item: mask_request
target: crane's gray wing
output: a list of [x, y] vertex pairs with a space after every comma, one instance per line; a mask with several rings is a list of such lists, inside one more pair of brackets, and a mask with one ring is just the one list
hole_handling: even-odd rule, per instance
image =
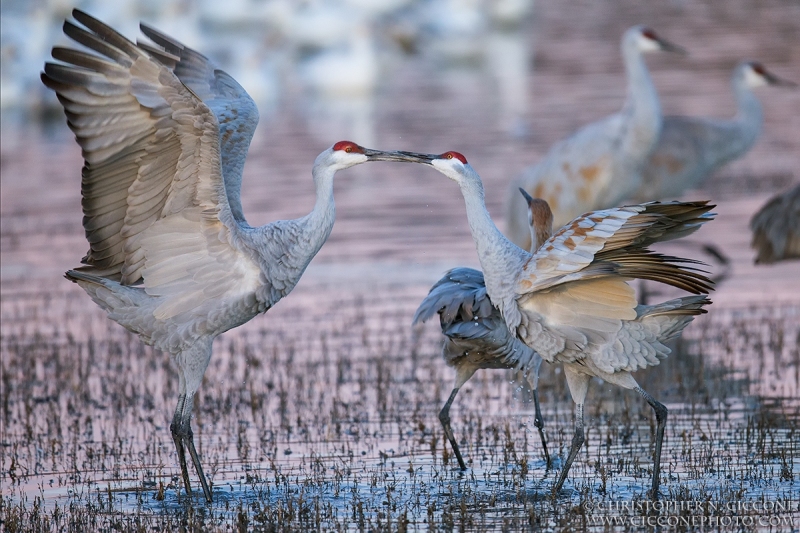
[[257, 107], [247, 92], [229, 75], [215, 66], [213, 62], [203, 55], [142, 22], [140, 26], [141, 31], [162, 49], [140, 41], [138, 45], [173, 71], [178, 78], [183, 83], [211, 109], [218, 121], [221, 147], [222, 170], [230, 205], [237, 220], [244, 220], [240, 204], [241, 175], [249, 146], [257, 126], [259, 118]]
[[77, 9], [72, 14], [87, 30], [65, 21], [64, 34], [98, 54], [64, 48], [53, 48], [53, 58], [66, 64], [47, 63], [41, 80], [57, 93], [84, 156], [82, 187], [85, 231], [91, 247], [83, 270], [131, 284], [143, 280], [146, 293], [162, 298], [154, 316], [164, 319], [186, 312], [213, 298], [237, 297], [259, 285], [260, 269], [250, 257], [238, 251], [239, 229], [230, 212], [221, 175], [219, 132], [216, 116], [168, 68], [111, 28]]
[[479, 270], [463, 267], [458, 267], [449, 271], [438, 281], [434, 284], [426, 298], [422, 301], [413, 318], [413, 324], [426, 321], [439, 312], [443, 331], [446, 326], [458, 321], [468, 321], [478, 318], [488, 317], [495, 311], [487, 294], [483, 274]]
[[493, 316], [471, 319], [473, 320], [461, 320], [442, 325], [442, 333], [447, 337], [464, 341], [469, 340], [479, 341], [483, 350], [510, 342], [511, 334], [499, 312], [495, 310]]
[[486, 362], [501, 360], [505, 363], [514, 365], [518, 368], [528, 367], [534, 360], [542, 361], [533, 350], [513, 336], [499, 310], [493, 306], [486, 292], [483, 273], [472, 268], [460, 267], [451, 270], [435, 284], [416, 312], [413, 322], [425, 321], [439, 312], [442, 332], [447, 338], [443, 348], [446, 361], [452, 360], [470, 353], [474, 361], [484, 356]]
[[753, 217], [750, 222], [750, 227], [753, 233], [751, 246], [757, 250], [756, 263], [772, 263], [779, 260], [800, 257], [800, 183], [788, 191], [777, 195], [769, 200]]
[[[700, 117], [669, 116], [664, 118], [661, 136], [653, 153], [674, 154], [679, 160], [682, 154], [687, 168], [684, 172], [700, 169], [710, 173], [726, 163], [744, 154], [751, 148], [758, 136], [753, 135], [751, 140], [744, 142], [741, 126], [735, 121], [714, 119]], [[695, 187], [699, 182], [685, 184]], [[691, 147], [686, 147], [686, 142], [691, 143]], [[705, 179], [704, 175], [696, 178]], [[662, 148], [662, 137], [664, 144]]]
[[[714, 217], [706, 212], [712, 208], [705, 202], [653, 203], [594, 212], [579, 218], [560, 230], [531, 257], [518, 282], [515, 323], [509, 320], [509, 314], [504, 314], [510, 328], [515, 329], [520, 338], [547, 360], [566, 362], [585, 357], [587, 346], [604, 346], [616, 341], [625, 346], [624, 353], [629, 355], [637, 350], [653, 355], [654, 334], [635, 333], [638, 324], [632, 324], [639, 316], [635, 291], [625, 282], [633, 278], [649, 279], [669, 284], [697, 294], [710, 292], [713, 283], [700, 272], [683, 264], [697, 262], [653, 253], [645, 248], [649, 244], [686, 235]], [[593, 358], [597, 353], [590, 351]]]
[[591, 212], [577, 218], [559, 230], [543, 244], [525, 265], [517, 283], [517, 295], [523, 295], [539, 291], [565, 283], [613, 275], [631, 278], [649, 279], [669, 284], [696, 294], [709, 291], [710, 287], [707, 277], [679, 264], [697, 262], [653, 253], [644, 248], [654, 243], [679, 238], [694, 232], [704, 223], [712, 219], [714, 215], [708, 213], [714, 206], [704, 201], [694, 202], [654, 202]]
[[693, 117], [669, 116], [664, 118], [659, 140], [644, 166], [642, 184], [635, 195], [638, 199], [646, 201], [679, 196], [688, 189], [699, 187], [716, 169], [747, 152], [754, 142], [742, 143], [740, 130], [736, 122]]

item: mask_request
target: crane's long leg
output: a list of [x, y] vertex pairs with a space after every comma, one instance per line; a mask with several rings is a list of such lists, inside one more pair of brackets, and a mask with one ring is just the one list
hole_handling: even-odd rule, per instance
[[212, 338], [203, 338], [190, 347], [174, 356], [179, 372], [181, 392], [174, 416], [170, 428], [177, 450], [183, 479], [187, 494], [192, 495], [186, 459], [186, 449], [188, 451], [202, 486], [205, 498], [208, 503], [212, 503], [212, 492], [203, 471], [199, 456], [195, 447], [191, 425], [191, 419], [194, 395], [199, 387], [211, 356]]
[[574, 370], [568, 364], [564, 364], [564, 369], [570, 391], [576, 405], [575, 414], [575, 430], [571, 445], [570, 451], [557, 482], [553, 489], [553, 493], [557, 494], [561, 489], [571, 467], [577, 455], [585, 440], [584, 429], [584, 404], [590, 378], [589, 376], [581, 372]]
[[178, 402], [172, 421], [170, 425], [170, 429], [179, 459], [179, 463], [183, 480], [187, 494], [191, 495], [191, 489], [186, 460], [185, 450], [184, 446], [183, 439], [180, 433], [181, 423], [181, 415], [185, 401], [185, 393], [181, 393]]
[[650, 495], [652, 499], [657, 499], [660, 480], [660, 463], [663, 439], [668, 413], [668, 409], [640, 387], [634, 388], [648, 403], [653, 409], [655, 413], [657, 423], [653, 473]]
[[177, 409], [170, 428], [175, 442], [178, 453], [182, 475], [184, 482], [187, 494], [192, 495], [188, 471], [185, 451], [188, 450], [197, 474], [200, 480], [205, 498], [208, 503], [212, 503], [212, 493], [203, 471], [201, 463], [193, 441], [193, 432], [191, 428], [191, 417], [193, 398], [194, 394], [189, 395], [182, 395], [179, 400], [178, 409]]
[[461, 470], [465, 470], [467, 469], [451, 427], [450, 422], [449, 410], [460, 388], [456, 387], [452, 391], [448, 399], [439, 414], [439, 418], [443, 426], [444, 432], [448, 439], [455, 454]]
[[451, 406], [459, 390], [474, 374], [478, 367], [462, 365], [456, 368], [456, 377], [453, 389], [448, 399], [439, 414], [439, 418], [444, 428], [445, 434], [450, 442], [459, 464], [461, 470], [466, 470], [467, 468], [451, 428], [449, 412]]
[[548, 470], [551, 466], [551, 459], [548, 451], [546, 438], [544, 430], [544, 423], [540, 408], [538, 388], [533, 388], [533, 395], [535, 410], [534, 424], [538, 429], [543, 448], [543, 452], [546, 460], [546, 466]]
[[575, 430], [571, 444], [570, 451], [563, 467], [561, 473], [557, 482], [553, 489], [553, 493], [558, 493], [561, 489], [571, 467], [577, 455], [585, 440], [583, 414], [584, 404], [576, 404], [575, 419]]
[[547, 445], [544, 429], [544, 422], [541, 412], [538, 391], [538, 385], [539, 373], [542, 362], [542, 358], [537, 354], [530, 367], [526, 375], [527, 380], [531, 388], [534, 402], [535, 411], [534, 424], [538, 429], [546, 462], [546, 467], [548, 471], [551, 466], [551, 460]]

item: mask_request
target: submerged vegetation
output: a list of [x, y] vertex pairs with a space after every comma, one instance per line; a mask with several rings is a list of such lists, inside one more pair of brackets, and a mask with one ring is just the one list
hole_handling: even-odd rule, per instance
[[[664, 449], [662, 502], [705, 502], [703, 510], [652, 508], [646, 496], [650, 473], [654, 424], [649, 407], [634, 394], [595, 381], [587, 405], [587, 442], [558, 500], [549, 496], [556, 471], [547, 471], [524, 387], [507, 383], [513, 377], [501, 371], [480, 371], [463, 392], [464, 398], [452, 413], [470, 470], [461, 474], [436, 416], [451, 384], [451, 372], [440, 359], [437, 327], [414, 331], [407, 325], [416, 301], [407, 291], [387, 290], [384, 294], [319, 301], [320, 291], [304, 289], [278, 313], [221, 337], [196, 406], [196, 437], [216, 495], [213, 505], [187, 501], [167, 431], [176, 381], [167, 357], [148, 348], [68, 291], [45, 297], [22, 292], [4, 294], [2, 352], [1, 518], [5, 531], [160, 530], [358, 530], [369, 531], [518, 529], [531, 526], [557, 530], [596, 525], [610, 517], [636, 519], [707, 516], [724, 521], [705, 525], [710, 530], [729, 530], [729, 519], [777, 517], [772, 530], [792, 530], [785, 520], [798, 520], [797, 496], [800, 479], [800, 424], [797, 377], [786, 374], [798, 369], [797, 310], [788, 306], [765, 314], [753, 309], [724, 311], [698, 319], [662, 366], [638, 376], [644, 388], [655, 391], [670, 410]], [[542, 407], [555, 454], [563, 460], [571, 437], [571, 401], [557, 367], [545, 366], [541, 383]], [[723, 502], [772, 502], [769, 508], [728, 509]], [[759, 524], [739, 522], [742, 530], [755, 530]]]

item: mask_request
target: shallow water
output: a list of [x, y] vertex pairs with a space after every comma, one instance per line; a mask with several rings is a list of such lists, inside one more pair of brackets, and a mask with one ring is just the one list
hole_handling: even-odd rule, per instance
[[[800, 455], [797, 442], [800, 404], [800, 263], [753, 266], [748, 219], [769, 196], [795, 182], [800, 161], [800, 91], [763, 89], [764, 135], [747, 157], [725, 168], [700, 191], [685, 196], [715, 201], [718, 218], [688, 240], [694, 243], [714, 242], [730, 259], [730, 267], [711, 266], [722, 279], [709, 312], [689, 326], [674, 355], [636, 379], [671, 410], [662, 461], [664, 502], [772, 502], [771, 507], [628, 513], [613, 504], [647, 502], [654, 428], [651, 409], [634, 394], [593, 382], [587, 405], [587, 440], [557, 501], [547, 498], [557, 471], [546, 472], [531, 407], [504, 371], [481, 371], [462, 389], [450, 414], [470, 469], [460, 474], [436, 418], [454, 377], [438, 356], [440, 337], [434, 324], [414, 331], [409, 324], [417, 304], [446, 268], [477, 263], [457, 186], [428, 169], [383, 163], [343, 171], [336, 181], [337, 221], [331, 237], [293, 293], [267, 314], [219, 338], [196, 405], [195, 436], [216, 500], [212, 506], [186, 506], [168, 427], [178, 388], [169, 361], [108, 320], [80, 290], [60, 278], [85, 252], [79, 207], [80, 153], [63, 124], [15, 123], [3, 113], [1, 218], [2, 432], [0, 451], [3, 518], [10, 531], [18, 519], [50, 529], [170, 528], [401, 529], [619, 529], [642, 524], [601, 525], [601, 517], [668, 517], [767, 518], [766, 523], [740, 521], [738, 529], [798, 530]], [[692, 52], [690, 58], [648, 57], [665, 112], [723, 116], [732, 110], [728, 71], [742, 57], [760, 59], [777, 73], [790, 78], [800, 71], [800, 13], [796, 4], [778, 2], [676, 3], [645, 7], [623, 0], [602, 8], [591, 2], [569, 5], [541, 1], [525, 31], [494, 38], [527, 46], [525, 102], [503, 101], [498, 79], [498, 56], [487, 63], [448, 65], [427, 54], [392, 60], [375, 100], [364, 105], [315, 104], [289, 90], [275, 111], [263, 117], [245, 170], [244, 207], [252, 224], [303, 215], [314, 204], [309, 168], [316, 154], [341, 137], [379, 148], [463, 152], [484, 178], [490, 211], [500, 221], [507, 183], [558, 139], [579, 125], [616, 110], [624, 98], [617, 38], [628, 25], [644, 21]], [[572, 434], [572, 403], [558, 368], [545, 367], [541, 379], [541, 400], [552, 453], [564, 459]], [[697, 249], [672, 246], [668, 250], [712, 261]], [[710, 530], [731, 530], [720, 521], [706, 523]], [[530, 129], [519, 135], [518, 119]]]

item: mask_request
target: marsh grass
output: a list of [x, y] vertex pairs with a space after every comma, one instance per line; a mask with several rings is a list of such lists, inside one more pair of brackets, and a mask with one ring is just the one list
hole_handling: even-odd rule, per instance
[[[141, 343], [69, 291], [51, 295], [19, 292], [4, 296], [2, 351], [2, 500], [0, 514], [5, 531], [162, 530], [337, 530], [398, 531], [428, 529], [461, 530], [591, 527], [596, 516], [585, 509], [616, 501], [647, 501], [654, 427], [650, 408], [632, 393], [596, 381], [592, 384], [587, 405], [587, 441], [559, 498], [549, 496], [555, 472], [546, 472], [531, 408], [505, 371], [481, 371], [464, 389], [453, 409], [453, 424], [470, 469], [459, 472], [436, 416], [454, 378], [439, 357], [439, 334], [433, 326], [414, 331], [407, 325], [416, 301], [392, 289], [373, 297], [322, 298], [328, 306], [308, 305], [318, 291], [303, 292], [280, 311], [221, 337], [197, 400], [195, 427], [199, 450], [214, 488], [215, 502], [209, 507], [184, 495], [168, 424], [178, 390], [168, 358]], [[662, 466], [662, 498], [668, 500], [726, 501], [791, 500], [800, 485], [798, 399], [768, 395], [794, 385], [786, 373], [797, 367], [796, 310], [786, 307], [754, 321], [757, 309], [723, 311], [696, 321], [676, 348], [676, 354], [637, 378], [670, 409]], [[543, 368], [541, 394], [546, 426], [558, 467], [570, 444], [573, 406], [558, 367]]]

